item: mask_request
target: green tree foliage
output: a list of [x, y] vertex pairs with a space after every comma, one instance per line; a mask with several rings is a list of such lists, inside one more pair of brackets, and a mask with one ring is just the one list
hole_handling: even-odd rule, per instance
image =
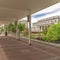
[[25, 28], [25, 24], [21, 23], [19, 23], [18, 26], [19, 31], [18, 36], [19, 34], [19, 38], [20, 40], [20, 35], [22, 32], [22, 30], [23, 32]]
[[51, 27], [49, 28], [45, 38], [46, 41], [54, 42], [58, 40], [60, 40], [60, 21], [59, 23], [51, 25]]
[[16, 25], [13, 23], [12, 23], [8, 25], [8, 31], [11, 31], [15, 33], [16, 31]]
[[42, 32], [45, 36], [46, 35], [49, 27], [45, 26], [45, 27]]
[[29, 32], [27, 27], [26, 26], [23, 32], [24, 36], [28, 36]]
[[22, 32], [25, 28], [25, 24], [21, 23], [19, 23], [18, 26], [19, 31]]
[[2, 27], [0, 27], [0, 31], [3, 32], [4, 30], [4, 28]]
[[[20, 22], [17, 26], [16, 22], [9, 24], [8, 27], [8, 31], [16, 32], [16, 27], [18, 26], [19, 31], [22, 32], [25, 28], [25, 24], [21, 23]], [[5, 25], [5, 27], [6, 27], [6, 26]]]
[[4, 30], [7, 31], [7, 25], [4, 25]]

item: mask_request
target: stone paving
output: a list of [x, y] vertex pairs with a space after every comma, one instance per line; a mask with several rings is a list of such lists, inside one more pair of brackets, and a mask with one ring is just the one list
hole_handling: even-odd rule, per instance
[[32, 45], [30, 46], [28, 45], [28, 41], [26, 41], [22, 39], [20, 41], [15, 39], [16, 38], [10, 37], [2, 37], [1, 35], [0, 40], [0, 60], [60, 60], [60, 48], [58, 48], [51, 46], [40, 43], [34, 42], [32, 40]]

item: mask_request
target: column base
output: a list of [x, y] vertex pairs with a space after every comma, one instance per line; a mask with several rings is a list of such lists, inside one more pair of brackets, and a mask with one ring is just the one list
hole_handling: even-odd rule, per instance
[[30, 42], [29, 46], [33, 45], [31, 44]]

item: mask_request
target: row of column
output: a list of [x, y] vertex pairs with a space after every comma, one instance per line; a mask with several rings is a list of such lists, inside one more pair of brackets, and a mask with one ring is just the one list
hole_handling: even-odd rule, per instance
[[[31, 45], [31, 12], [28, 16], [27, 14], [27, 20], [29, 24], [29, 39], [28, 44]], [[19, 39], [20, 37], [18, 29], [18, 26], [16, 28], [16, 39]], [[17, 23], [18, 24], [18, 21], [16, 21]]]
[[[31, 13], [30, 11], [28, 16], [27, 14], [27, 20], [29, 24], [29, 41], [28, 42], [30, 46], [31, 44]], [[17, 27], [16, 25], [16, 39], [19, 39], [20, 37], [18, 29], [18, 25]], [[8, 27], [6, 31], [5, 29], [5, 36], [9, 35], [8, 34]], [[17, 26], [18, 23], [18, 17], [16, 21], [15, 21]]]

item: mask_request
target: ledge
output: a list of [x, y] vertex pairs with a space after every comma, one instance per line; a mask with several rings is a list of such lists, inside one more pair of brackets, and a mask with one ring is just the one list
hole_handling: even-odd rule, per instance
[[[33, 41], [40, 42], [38, 43], [46, 44], [51, 46], [58, 47], [60, 48], [60, 44], [52, 43], [50, 42], [40, 41], [36, 39], [30, 39]], [[28, 39], [30, 38], [23, 37], [22, 38]]]

